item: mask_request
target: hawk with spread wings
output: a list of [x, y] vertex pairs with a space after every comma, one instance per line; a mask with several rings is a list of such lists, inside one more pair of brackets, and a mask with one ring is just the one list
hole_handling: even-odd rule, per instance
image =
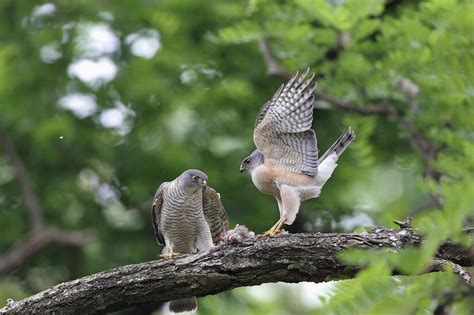
[[318, 153], [316, 135], [312, 128], [315, 93], [314, 73], [308, 77], [309, 69], [301, 75], [297, 74], [279, 88], [272, 98], [262, 106], [257, 116], [254, 129], [253, 139], [257, 149], [242, 161], [240, 168], [241, 172], [246, 171], [250, 173], [253, 183], [261, 192], [271, 195], [276, 198], [281, 218], [274, 224], [272, 228], [263, 234], [272, 236], [279, 233], [283, 224], [291, 225], [294, 221], [299, 210], [301, 201], [318, 197], [323, 186], [330, 177], [336, 167], [338, 158], [355, 138], [355, 134], [350, 128], [318, 159]]

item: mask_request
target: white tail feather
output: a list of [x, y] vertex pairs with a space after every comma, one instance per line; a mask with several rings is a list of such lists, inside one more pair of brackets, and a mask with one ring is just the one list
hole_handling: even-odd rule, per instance
[[315, 183], [319, 186], [322, 187], [327, 181], [331, 176], [337, 165], [338, 156], [337, 153], [333, 152], [333, 153], [326, 157], [318, 166], [318, 171], [315, 179]]

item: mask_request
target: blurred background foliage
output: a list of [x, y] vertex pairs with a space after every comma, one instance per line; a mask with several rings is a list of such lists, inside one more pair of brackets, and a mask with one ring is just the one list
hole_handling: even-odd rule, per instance
[[[355, 279], [319, 284], [273, 284], [239, 289], [199, 299], [200, 314], [431, 314], [448, 304], [453, 314], [473, 314], [472, 301], [467, 296], [467, 287], [447, 272], [413, 277], [427, 265], [441, 241], [447, 237], [473, 246], [461, 232], [463, 225], [473, 224], [474, 172], [474, 2], [457, 0], [408, 1], [394, 0], [355, 0], [137, 1], [28, 1], [0, 0], [0, 131], [12, 141], [27, 171], [44, 213], [45, 224], [68, 230], [85, 230], [94, 239], [81, 247], [49, 245], [0, 280], [0, 305], [8, 298], [20, 299], [60, 282], [121, 265], [156, 259], [159, 249], [153, 237], [149, 212], [152, 196], [160, 183], [174, 178], [186, 168], [199, 168], [209, 175], [209, 184], [219, 190], [233, 226], [239, 222], [258, 232], [269, 228], [279, 215], [273, 199], [258, 192], [248, 177], [239, 173], [239, 163], [253, 149], [252, 130], [257, 111], [285, 79], [269, 75], [257, 42], [264, 37], [276, 61], [290, 73], [308, 67], [317, 74], [318, 90], [330, 96], [317, 98], [314, 126], [322, 152], [350, 125], [359, 137], [341, 159], [338, 168], [318, 199], [305, 202], [291, 231], [362, 231], [374, 225], [393, 227], [392, 220], [414, 215], [414, 225], [428, 237], [425, 247], [405, 251], [397, 259], [390, 255], [349, 253], [342, 258], [350, 262], [368, 265]], [[0, 255], [6, 255], [30, 234], [32, 222], [10, 160], [3, 150], [0, 159]], [[390, 277], [394, 268], [404, 271], [405, 276]], [[153, 307], [133, 311], [150, 313]]]

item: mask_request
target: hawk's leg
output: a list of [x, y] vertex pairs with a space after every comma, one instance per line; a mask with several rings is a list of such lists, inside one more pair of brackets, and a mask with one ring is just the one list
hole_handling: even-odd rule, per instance
[[276, 198], [277, 200], [280, 213], [280, 218], [271, 229], [261, 235], [264, 236], [273, 236], [281, 232], [281, 228], [283, 224], [292, 224], [294, 221], [299, 209], [301, 200], [298, 191], [293, 187], [286, 185], [279, 185], [280, 196]]
[[280, 233], [281, 233], [281, 228], [284, 223], [285, 223], [286, 219], [285, 215], [284, 217], [283, 215], [269, 230], [259, 235], [262, 236], [274, 236]]

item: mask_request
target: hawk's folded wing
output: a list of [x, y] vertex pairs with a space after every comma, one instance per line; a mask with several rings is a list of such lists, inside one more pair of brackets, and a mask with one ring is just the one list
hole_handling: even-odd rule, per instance
[[214, 189], [209, 186], [203, 189], [203, 212], [210, 229], [214, 244], [218, 244], [217, 243], [222, 235], [229, 230], [229, 224], [227, 215], [224, 207], [221, 201], [220, 196]]
[[160, 226], [161, 215], [161, 211], [163, 203], [163, 196], [164, 190], [166, 190], [168, 183], [169, 182], [163, 182], [159, 187], [156, 192], [154, 196], [152, 207], [151, 209], [152, 221], [154, 232], [157, 242], [161, 245], [165, 245], [165, 240], [162, 233], [160, 231], [159, 224]]

